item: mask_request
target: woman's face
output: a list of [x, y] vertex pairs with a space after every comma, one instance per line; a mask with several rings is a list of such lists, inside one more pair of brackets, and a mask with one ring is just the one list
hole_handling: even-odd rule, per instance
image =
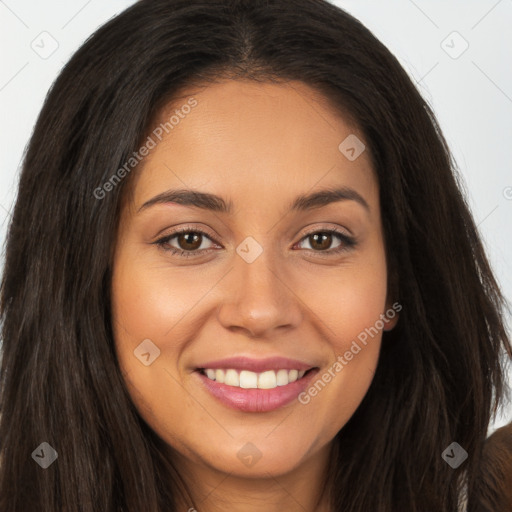
[[[281, 475], [326, 455], [331, 441], [358, 408], [374, 377], [383, 329], [392, 328], [398, 319], [381, 321], [393, 300], [387, 297], [386, 263], [377, 184], [361, 135], [341, 118], [321, 95], [298, 81], [281, 85], [239, 81], [222, 81], [191, 95], [197, 102], [184, 100], [162, 116], [162, 123], [177, 114], [155, 142], [132, 184], [133, 197], [124, 205], [115, 253], [112, 284], [114, 333], [118, 358], [129, 392], [142, 417], [184, 463], [242, 476]], [[211, 195], [216, 199], [173, 195], [176, 190]], [[340, 190], [330, 196], [316, 194]]]

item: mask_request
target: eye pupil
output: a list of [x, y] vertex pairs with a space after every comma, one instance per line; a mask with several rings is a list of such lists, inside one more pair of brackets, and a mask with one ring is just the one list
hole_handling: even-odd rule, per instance
[[[325, 250], [329, 248], [331, 244], [332, 240], [332, 234], [328, 233], [316, 233], [310, 236], [314, 241], [315, 242], [310, 245], [314, 248], [321, 250]], [[320, 246], [315, 246], [319, 240], [320, 238]], [[326, 244], [323, 242], [327, 241], [328, 243]]]
[[[199, 233], [191, 232], [187, 232], [179, 235], [178, 238], [178, 243], [181, 248], [185, 250], [194, 250], [198, 249], [201, 245], [201, 236]], [[189, 246], [183, 245], [183, 241]]]

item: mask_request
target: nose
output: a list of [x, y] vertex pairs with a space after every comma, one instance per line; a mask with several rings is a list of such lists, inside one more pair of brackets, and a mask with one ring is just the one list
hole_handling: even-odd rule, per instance
[[289, 273], [283, 271], [281, 264], [268, 251], [264, 251], [255, 261], [249, 263], [237, 255], [229, 278], [224, 284], [223, 294], [220, 299], [222, 303], [218, 311], [218, 321], [227, 329], [234, 331], [243, 331], [248, 336], [255, 338], [266, 338], [271, 339], [276, 330], [292, 329], [299, 325], [303, 317], [301, 301], [297, 294]]

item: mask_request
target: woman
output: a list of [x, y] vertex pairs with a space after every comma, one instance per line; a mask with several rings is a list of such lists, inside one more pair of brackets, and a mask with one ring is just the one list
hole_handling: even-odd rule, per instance
[[487, 260], [473, 220], [459, 189], [450, 153], [433, 114], [395, 58], [364, 26], [343, 11], [324, 1], [142, 0], [97, 31], [71, 59], [49, 93], [28, 148], [9, 234], [1, 299], [3, 330], [0, 502], [2, 510], [93, 511], [235, 510], [386, 511], [455, 511], [465, 488], [471, 492], [489, 422], [505, 395], [501, 353], [512, 355], [503, 320], [504, 301]]

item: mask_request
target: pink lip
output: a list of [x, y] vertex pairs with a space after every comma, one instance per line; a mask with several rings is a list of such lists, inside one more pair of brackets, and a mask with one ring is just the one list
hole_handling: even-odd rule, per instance
[[294, 369], [306, 371], [316, 366], [313, 364], [309, 364], [305, 362], [282, 357], [274, 357], [263, 359], [257, 359], [241, 356], [206, 362], [198, 366], [197, 369], [229, 369], [246, 370], [260, 373], [269, 370], [290, 369]]
[[[272, 389], [246, 389], [222, 384], [212, 380], [198, 371], [195, 372], [201, 380], [203, 384], [210, 393], [221, 402], [231, 408], [246, 412], [268, 412], [279, 408], [293, 401], [302, 392], [309, 386], [311, 380], [318, 371], [318, 369], [314, 369], [302, 378], [284, 386], [279, 386]], [[228, 368], [233, 368], [233, 366], [228, 366]], [[210, 365], [206, 368], [212, 368]]]

